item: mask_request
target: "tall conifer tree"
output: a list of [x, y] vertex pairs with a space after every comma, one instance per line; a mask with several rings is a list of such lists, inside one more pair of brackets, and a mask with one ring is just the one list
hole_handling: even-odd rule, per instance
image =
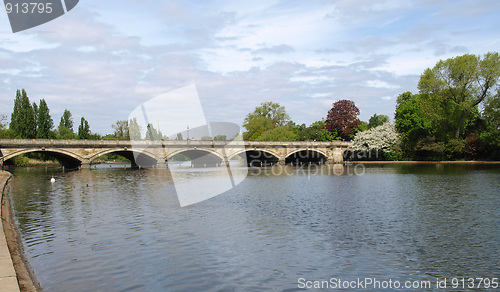
[[52, 119], [50, 115], [50, 111], [46, 102], [43, 98], [42, 100], [41, 98], [37, 113], [37, 133], [36, 137], [39, 138], [44, 139], [51, 138], [51, 132], [54, 126], [53, 120]]
[[14, 108], [13, 112], [11, 116], [11, 127], [16, 137], [23, 138], [32, 139], [36, 137], [36, 125], [35, 112], [33, 107], [29, 100], [26, 92], [23, 88], [20, 92], [19, 89], [16, 93], [16, 97], [14, 103]]

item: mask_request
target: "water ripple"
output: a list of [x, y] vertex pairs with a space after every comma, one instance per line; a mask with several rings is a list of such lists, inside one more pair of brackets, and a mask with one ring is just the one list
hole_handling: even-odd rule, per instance
[[[107, 169], [62, 173], [31, 170], [29, 174], [20, 171], [15, 173], [13, 204], [15, 215], [30, 262], [46, 291], [197, 291], [296, 291], [298, 278], [314, 280], [328, 280], [332, 277], [346, 279], [369, 277], [424, 280], [465, 275], [497, 278], [500, 259], [499, 169], [490, 167], [437, 167], [432, 166], [367, 166], [364, 175], [318, 175], [292, 169], [286, 172], [294, 175], [272, 175], [255, 171], [234, 189], [204, 202], [184, 208], [179, 207], [171, 179], [167, 170]], [[46, 181], [51, 174], [57, 177], [53, 186]]]

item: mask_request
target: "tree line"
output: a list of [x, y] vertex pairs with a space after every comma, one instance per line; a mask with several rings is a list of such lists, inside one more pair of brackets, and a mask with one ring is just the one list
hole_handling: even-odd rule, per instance
[[440, 61], [432, 68], [426, 69], [421, 76], [418, 84], [419, 94], [409, 92], [401, 93], [397, 99], [395, 114], [395, 125], [400, 135], [401, 142], [398, 150], [403, 158], [418, 160], [426, 159], [431, 160], [486, 159], [500, 160], [500, 89], [499, 85], [500, 73], [500, 55], [496, 53], [486, 53], [484, 57], [468, 54]]
[[243, 125], [247, 129], [243, 134], [243, 140], [254, 141], [328, 141], [338, 140], [349, 141], [353, 140], [357, 133], [371, 129], [390, 121], [388, 116], [375, 114], [366, 122], [359, 120], [360, 111], [352, 100], [340, 100], [335, 102], [324, 118], [314, 122], [308, 126], [305, 124], [298, 124], [292, 121], [286, 112], [285, 107], [273, 102], [264, 102], [257, 106], [254, 112], [248, 114], [245, 119]]
[[25, 90], [16, 90], [16, 96], [14, 100], [14, 107], [11, 116], [10, 123], [7, 123], [7, 117], [4, 115], [0, 117], [0, 138], [39, 139], [100, 139], [99, 135], [91, 133], [90, 127], [88, 121], [82, 116], [76, 134], [73, 129], [73, 120], [71, 112], [67, 109], [65, 109], [57, 128], [54, 127], [54, 123], [50, 114], [50, 110], [45, 100], [41, 98], [38, 104], [35, 102], [31, 103]]
[[418, 84], [419, 93], [404, 92], [397, 97], [394, 119], [394, 123], [390, 123], [388, 116], [374, 114], [367, 123], [358, 119], [360, 112], [353, 101], [343, 100], [335, 102], [324, 118], [309, 125], [298, 125], [291, 120], [284, 107], [272, 102], [264, 102], [245, 117], [243, 125], [246, 129], [243, 135], [244, 140], [281, 141], [310, 141], [353, 140], [355, 149], [362, 153], [360, 159], [421, 160], [500, 159], [500, 55], [496, 52], [479, 56], [468, 54], [440, 61], [432, 68], [426, 69], [421, 75]]
[[[109, 139], [138, 140], [142, 139], [151, 140], [169, 140], [159, 129], [155, 129], [151, 123], [146, 126], [144, 135], [141, 134], [143, 130], [135, 118], [129, 121], [125, 120], [118, 120], [112, 126], [114, 133], [103, 135], [91, 132], [89, 123], [83, 116], [80, 120], [80, 123], [75, 133], [72, 113], [67, 109], [65, 109], [56, 128], [46, 101], [41, 98], [38, 104], [35, 102], [31, 103], [27, 93], [24, 89], [16, 90], [16, 96], [14, 100], [14, 105], [9, 123], [6, 115], [0, 115], [0, 138], [17, 139]], [[218, 135], [214, 137], [201, 137], [202, 140], [226, 140], [225, 135]], [[182, 134], [178, 132], [176, 140], [183, 140]]]
[[254, 140], [259, 141], [322, 141], [343, 140], [348, 141], [352, 140], [357, 132], [366, 130], [380, 125], [389, 120], [389, 116], [373, 114], [368, 123], [359, 120], [358, 116], [360, 112], [353, 101], [347, 100], [341, 100], [334, 103], [332, 107], [324, 118], [314, 122], [308, 126], [305, 124], [297, 124], [291, 120], [284, 107], [278, 104], [270, 101], [261, 103], [261, 105], [256, 107], [255, 111], [247, 115], [242, 125], [247, 129], [243, 134], [243, 139], [250, 141]]

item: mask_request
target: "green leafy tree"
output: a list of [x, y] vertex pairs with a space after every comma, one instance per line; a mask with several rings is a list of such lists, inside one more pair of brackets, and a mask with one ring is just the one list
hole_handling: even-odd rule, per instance
[[364, 121], [360, 121], [360, 123], [357, 128], [356, 132], [360, 132], [368, 130], [368, 123]]
[[490, 128], [496, 130], [500, 132], [500, 89], [497, 94], [493, 97], [489, 98], [485, 103], [485, 104], [482, 116], [485, 121]]
[[21, 91], [17, 90], [15, 99], [14, 103], [14, 107], [13, 111], [11, 115], [11, 120], [10, 127], [16, 137], [22, 138], [26, 138], [31, 139], [36, 137], [36, 124], [35, 113], [32, 105], [29, 100], [26, 92], [23, 88]]
[[71, 112], [67, 109], [65, 109], [61, 118], [59, 126], [63, 126], [69, 129], [69, 130], [73, 132], [73, 121]]
[[78, 128], [78, 139], [89, 139], [89, 138], [91, 135], [90, 127], [88, 122], [83, 116], [81, 119], [81, 122]]
[[486, 129], [479, 133], [479, 139], [481, 142], [481, 155], [487, 159], [500, 160], [500, 90], [493, 98], [488, 99], [485, 103], [484, 109], [482, 115], [485, 123]]
[[8, 128], [7, 117], [6, 115], [0, 115], [0, 138], [14, 138], [15, 136], [12, 130]]
[[332, 133], [326, 129], [324, 121], [316, 121], [309, 126], [305, 128], [305, 124], [298, 126], [297, 136], [297, 140], [302, 141], [330, 141], [340, 139], [336, 134], [336, 132]]
[[289, 122], [289, 126], [297, 135], [300, 142], [300, 133], [306, 129], [308, 127], [304, 123], [299, 125], [292, 121]]
[[15, 136], [19, 130], [20, 124], [23, 122], [20, 114], [21, 106], [21, 91], [18, 89], [16, 92], [16, 96], [14, 100], [14, 105], [13, 110], [11, 115], [10, 128], [12, 132], [13, 132]]
[[105, 134], [107, 135], [103, 135], [102, 138], [103, 139], [109, 140], [113, 140], [117, 139], [115, 135], [113, 134]]
[[396, 102], [395, 121], [395, 126], [397, 130], [404, 142], [416, 142], [418, 139], [432, 134], [432, 127], [431, 123], [424, 113], [422, 109], [419, 95], [415, 95], [410, 92], [406, 92], [399, 95]]
[[136, 117], [132, 119], [130, 119], [128, 125], [128, 129], [129, 135], [131, 140], [140, 140], [141, 138], [141, 131], [142, 131], [141, 127], [137, 121]]
[[492, 91], [494, 91], [497, 87], [500, 76], [500, 55], [496, 53], [488, 53], [482, 58], [479, 56], [468, 54], [440, 61], [431, 69], [426, 69], [421, 76], [418, 86], [424, 102], [422, 105], [425, 113], [435, 125], [444, 125], [453, 132], [453, 136], [457, 139], [461, 136], [464, 124], [469, 117], [470, 111], [484, 101], [493, 95]]
[[270, 120], [265, 117], [261, 116], [256, 116], [248, 117], [248, 115], [244, 122], [243, 126], [248, 130], [243, 133], [243, 139], [246, 140], [250, 141], [255, 140], [264, 132], [273, 128], [272, 123]]
[[378, 115], [375, 113], [374, 115], [370, 117], [367, 128], [370, 129], [380, 126], [388, 122], [389, 122], [389, 117], [386, 115]]
[[129, 128], [129, 124], [127, 120], [118, 120], [115, 124], [111, 125], [114, 130], [114, 137], [117, 139], [121, 139], [128, 140], [130, 139]]
[[38, 105], [34, 102], [33, 101], [32, 105], [34, 116], [35, 125], [34, 134], [35, 137], [38, 138], [37, 132], [38, 130]]
[[413, 158], [416, 146], [419, 141], [434, 134], [433, 128], [429, 120], [424, 113], [421, 106], [421, 100], [419, 95], [415, 95], [410, 92], [406, 92], [399, 95], [396, 102], [395, 121], [395, 126], [401, 138], [403, 154], [408, 158]]
[[3, 131], [7, 129], [7, 116], [3, 114], [1, 115], [0, 116], [0, 131]]
[[87, 139], [92, 140], [99, 140], [104, 138], [103, 136], [97, 133], [91, 133], [89, 134]]
[[63, 126], [64, 127], [58, 127], [57, 131], [56, 136], [58, 139], [73, 139], [77, 138], [77, 135], [69, 129]]
[[62, 139], [72, 139], [77, 138], [73, 131], [73, 121], [71, 112], [67, 109], [65, 109], [62, 116], [61, 117], [59, 125], [57, 129], [57, 138]]
[[289, 127], [285, 126], [281, 126], [265, 131], [259, 136], [257, 140], [260, 141], [293, 141], [297, 140], [297, 136]]
[[254, 112], [248, 114], [245, 119], [243, 125], [247, 131], [243, 133], [243, 140], [256, 140], [266, 131], [271, 130], [278, 127], [286, 126], [290, 120], [289, 116], [286, 112], [285, 107], [281, 106], [277, 103], [269, 102], [264, 102], [254, 110]]
[[360, 111], [356, 106], [354, 102], [350, 100], [339, 100], [333, 104], [333, 107], [329, 111], [327, 117], [325, 121], [325, 126], [328, 131], [333, 134], [338, 133], [336, 134], [345, 140], [352, 140], [356, 132], [357, 128], [361, 123], [358, 117], [360, 113]]
[[52, 130], [54, 126], [53, 120], [52, 119], [50, 115], [50, 111], [46, 102], [44, 99], [40, 99], [40, 104], [37, 110], [37, 133], [36, 138], [43, 139], [52, 138], [53, 136]]
[[36, 119], [35, 110], [30, 102], [29, 98], [25, 90], [22, 90], [21, 103], [21, 114], [23, 114], [24, 112], [25, 118], [25, 124], [20, 126], [22, 130], [20, 133], [22, 138], [29, 138], [31, 139], [36, 137]]
[[214, 140], [219, 141], [226, 141], [227, 139], [226, 135], [219, 134], [215, 136], [214, 135]]
[[151, 141], [164, 139], [163, 138], [163, 135], [161, 131], [155, 129], [151, 123], [150, 122], [147, 126], [146, 133], [146, 140], [151, 140]]

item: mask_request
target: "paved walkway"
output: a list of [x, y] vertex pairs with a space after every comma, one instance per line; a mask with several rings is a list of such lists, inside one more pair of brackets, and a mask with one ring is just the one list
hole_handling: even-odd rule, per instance
[[[10, 253], [8, 249], [7, 243], [4, 232], [3, 225], [3, 213], [2, 216], [2, 222], [0, 230], [0, 292], [9, 292], [20, 291], [16, 275]], [[0, 170], [0, 189], [3, 195], [3, 189], [5, 184], [11, 175], [9, 172], [3, 171]]]

